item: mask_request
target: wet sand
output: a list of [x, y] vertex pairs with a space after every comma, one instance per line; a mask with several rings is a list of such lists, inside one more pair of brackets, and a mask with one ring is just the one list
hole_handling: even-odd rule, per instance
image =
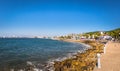
[[106, 53], [101, 55], [101, 67], [99, 70], [96, 66], [94, 70], [95, 71], [120, 71], [120, 43], [108, 42], [106, 46], [107, 48], [106, 49]]

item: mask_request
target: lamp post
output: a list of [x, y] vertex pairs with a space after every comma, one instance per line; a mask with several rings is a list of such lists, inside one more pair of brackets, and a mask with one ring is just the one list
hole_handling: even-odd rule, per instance
[[98, 68], [101, 68], [100, 57], [100, 53], [97, 53], [97, 64]]
[[104, 55], [106, 52], [106, 43], [104, 46]]

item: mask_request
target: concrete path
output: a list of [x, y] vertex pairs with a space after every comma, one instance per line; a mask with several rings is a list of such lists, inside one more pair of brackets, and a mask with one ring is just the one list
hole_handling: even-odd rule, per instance
[[107, 48], [106, 49], [106, 53], [101, 55], [101, 67], [99, 70], [96, 66], [95, 69], [92, 71], [120, 71], [120, 43], [109, 42], [106, 46]]

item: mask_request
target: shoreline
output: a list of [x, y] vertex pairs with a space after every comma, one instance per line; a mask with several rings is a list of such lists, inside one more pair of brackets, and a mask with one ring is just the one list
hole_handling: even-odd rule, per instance
[[73, 58], [66, 59], [62, 61], [54, 61], [54, 71], [85, 71], [83, 70], [89, 71], [93, 71], [93, 70], [95, 67], [97, 62], [97, 58], [96, 57], [97, 53], [103, 53], [103, 47], [104, 45], [95, 41], [81, 40], [83, 41], [79, 40], [75, 41], [77, 40], [61, 40], [63, 41], [70, 42], [81, 43], [88, 46], [91, 46], [93, 48], [90, 48], [81, 53], [77, 52], [77, 54], [73, 56], [76, 56]]
[[[20, 69], [21, 70], [25, 71], [23, 70], [27, 69], [28, 70], [35, 71], [39, 71], [37, 70], [44, 71], [85, 71], [83, 70], [89, 71], [91, 70], [92, 71], [96, 65], [96, 52], [99, 52], [99, 50], [95, 48], [97, 47], [95, 46], [98, 46], [98, 43], [96, 41], [80, 40], [75, 41], [77, 40], [57, 40], [60, 41], [75, 43], [82, 44], [85, 48], [86, 49], [76, 51], [75, 53], [71, 53], [70, 56], [68, 56], [57, 58], [53, 60], [47, 62], [47, 64], [43, 65], [43, 68], [37, 68], [32, 62], [28, 61], [27, 60], [27, 65], [25, 69]], [[9, 69], [12, 71], [16, 70], [13, 68], [14, 69]], [[97, 51], [95, 50], [98, 50], [98, 51]]]
[[55, 65], [56, 63], [57, 62], [62, 62], [68, 59], [71, 59], [76, 58], [77, 55], [83, 53], [89, 49], [91, 49], [91, 46], [87, 44], [83, 43], [77, 41], [77, 42], [73, 40], [61, 40], [57, 39], [57, 41], [69, 42], [70, 43], [80, 44], [85, 48], [82, 50], [78, 50], [75, 52], [66, 54], [66, 56], [60, 57], [53, 60], [48, 61], [48, 63], [45, 68], [42, 69], [42, 71], [55, 71], [54, 63]]

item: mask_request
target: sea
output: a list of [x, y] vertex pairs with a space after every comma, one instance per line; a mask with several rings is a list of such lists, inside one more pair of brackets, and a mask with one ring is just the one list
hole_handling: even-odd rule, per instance
[[83, 52], [89, 48], [89, 47], [84, 44], [69, 42], [62, 41], [49, 39], [33, 38], [0, 38], [0, 71], [24, 71], [26, 69], [27, 65], [33, 65], [33, 66], [35, 71], [39, 70], [37, 71], [45, 71], [45, 67], [46, 68], [52, 64], [49, 63], [55, 64], [52, 62], [57, 61], [61, 61], [68, 58], [73, 57], [73, 55], [77, 54], [79, 52]]

